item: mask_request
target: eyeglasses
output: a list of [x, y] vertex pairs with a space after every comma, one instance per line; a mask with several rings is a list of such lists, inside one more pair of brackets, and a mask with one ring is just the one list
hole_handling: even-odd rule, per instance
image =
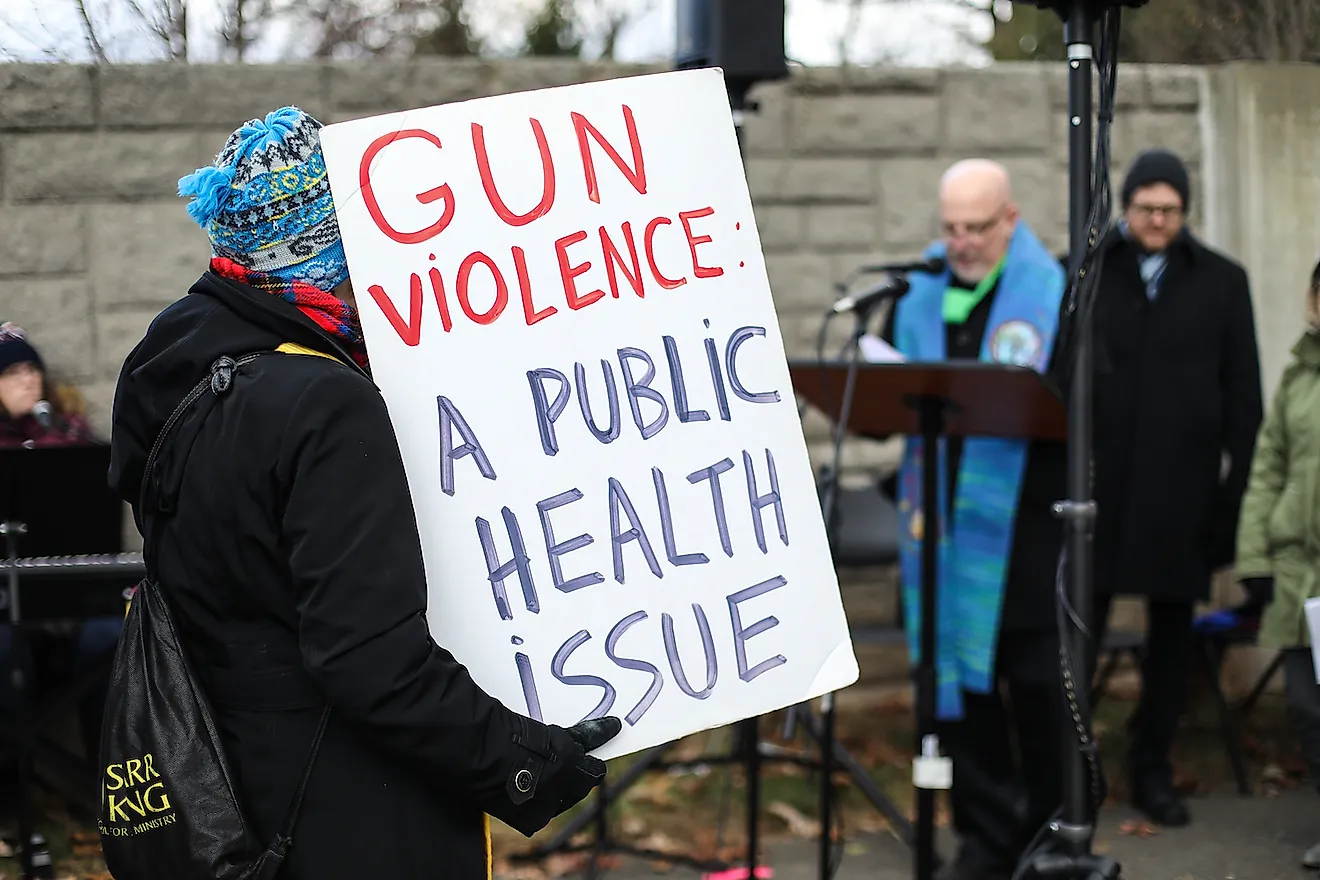
[[1183, 207], [1175, 205], [1159, 205], [1133, 204], [1129, 208], [1136, 213], [1146, 218], [1151, 218], [1157, 216], [1166, 217], [1173, 219], [1181, 216], [1183, 212]]
[[961, 237], [974, 239], [982, 237], [997, 225], [1002, 218], [1005, 210], [1001, 208], [988, 219], [980, 222], [957, 224], [945, 222], [941, 222], [941, 232], [944, 238], [953, 239]]

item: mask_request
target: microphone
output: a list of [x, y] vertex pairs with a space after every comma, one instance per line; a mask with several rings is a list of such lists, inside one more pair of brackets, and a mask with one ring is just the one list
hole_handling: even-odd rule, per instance
[[859, 271], [866, 273], [902, 273], [915, 272], [933, 274], [941, 274], [947, 266], [945, 259], [935, 257], [926, 260], [911, 262], [906, 262], [871, 264], [866, 264], [860, 267]]
[[856, 294], [843, 297], [834, 303], [832, 309], [835, 314], [842, 314], [854, 311], [866, 311], [886, 298], [898, 298], [906, 294], [910, 288], [909, 282], [902, 278], [895, 278], [872, 286]]
[[32, 414], [43, 429], [48, 430], [52, 427], [52, 409], [51, 405], [48, 401], [43, 399], [36, 402], [33, 407]]

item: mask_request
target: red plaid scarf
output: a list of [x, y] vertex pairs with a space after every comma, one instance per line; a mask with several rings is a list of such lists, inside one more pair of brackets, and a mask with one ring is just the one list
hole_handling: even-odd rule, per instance
[[289, 282], [281, 278], [244, 267], [229, 259], [217, 256], [211, 258], [210, 269], [216, 274], [280, 297], [295, 306], [339, 342], [360, 367], [367, 368], [367, 357], [359, 317], [355, 308], [332, 294], [300, 281]]

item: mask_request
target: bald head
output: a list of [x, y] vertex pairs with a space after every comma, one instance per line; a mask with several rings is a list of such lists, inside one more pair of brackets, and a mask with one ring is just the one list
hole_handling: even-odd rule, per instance
[[986, 276], [1006, 254], [1018, 213], [1013, 200], [1008, 172], [1000, 163], [980, 157], [956, 162], [942, 176], [939, 189], [939, 207], [942, 232], [950, 265], [953, 271], [962, 281], [976, 283]]
[[1006, 169], [999, 163], [988, 159], [974, 158], [960, 161], [948, 168], [940, 180], [940, 200], [962, 201], [979, 200], [988, 203], [1004, 204], [1011, 200], [1010, 178]]

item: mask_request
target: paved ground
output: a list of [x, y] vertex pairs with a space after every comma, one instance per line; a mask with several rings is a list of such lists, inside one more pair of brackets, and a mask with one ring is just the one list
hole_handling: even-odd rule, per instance
[[[1193, 823], [1185, 829], [1167, 830], [1145, 838], [1119, 833], [1122, 823], [1137, 816], [1123, 805], [1106, 811], [1095, 849], [1116, 859], [1122, 866], [1122, 877], [1131, 880], [1304, 880], [1318, 875], [1300, 868], [1300, 853], [1320, 839], [1320, 801], [1309, 787], [1285, 791], [1275, 797], [1255, 796], [1247, 799], [1228, 792], [1192, 799]], [[850, 841], [836, 880], [905, 880], [914, 876], [911, 854], [893, 837], [871, 835]], [[765, 861], [774, 868], [774, 880], [815, 880], [815, 845], [810, 840], [771, 845]], [[646, 862], [626, 858], [620, 866], [603, 875], [611, 880], [640, 880], [660, 875]], [[699, 872], [678, 866], [664, 874], [670, 880], [697, 880]]]

